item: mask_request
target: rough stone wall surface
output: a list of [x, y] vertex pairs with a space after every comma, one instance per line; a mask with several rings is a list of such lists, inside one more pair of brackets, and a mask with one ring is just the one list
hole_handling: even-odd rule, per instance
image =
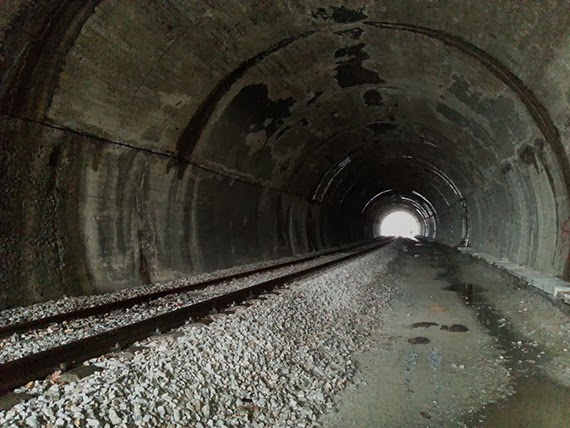
[[570, 148], [570, 19], [567, 2], [501, 1], [357, 1], [209, 2], [90, 0], [85, 2], [16, 0], [0, 3], [0, 190], [2, 217], [0, 240], [0, 306], [23, 304], [67, 294], [102, 292], [257, 260], [302, 253], [370, 237], [377, 217], [396, 202], [423, 211], [436, 240], [454, 245], [468, 243], [476, 249], [562, 277], [568, 277]]

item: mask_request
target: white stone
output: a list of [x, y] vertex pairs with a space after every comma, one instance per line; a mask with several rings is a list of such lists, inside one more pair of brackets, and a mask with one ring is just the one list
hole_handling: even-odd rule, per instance
[[118, 425], [123, 422], [122, 421], [122, 420], [118, 415], [115, 410], [111, 409], [110, 408], [108, 416], [110, 420], [113, 425]]

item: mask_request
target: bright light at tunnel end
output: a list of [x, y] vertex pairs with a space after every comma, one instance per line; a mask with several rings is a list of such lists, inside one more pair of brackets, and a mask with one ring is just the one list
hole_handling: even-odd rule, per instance
[[380, 224], [380, 236], [394, 236], [415, 239], [416, 236], [421, 234], [420, 225], [416, 217], [406, 211], [393, 211], [385, 217], [382, 220]]

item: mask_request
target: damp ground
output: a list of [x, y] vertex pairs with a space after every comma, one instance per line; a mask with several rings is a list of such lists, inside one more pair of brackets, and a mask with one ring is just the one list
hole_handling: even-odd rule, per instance
[[337, 408], [323, 419], [326, 428], [355, 427], [529, 427], [570, 428], [570, 317], [544, 297], [494, 269], [454, 250], [432, 244], [401, 241], [401, 252], [391, 268], [398, 273], [397, 280], [400, 293], [385, 316], [385, 321], [373, 338], [371, 348], [357, 357], [359, 372], [357, 383], [338, 397]]

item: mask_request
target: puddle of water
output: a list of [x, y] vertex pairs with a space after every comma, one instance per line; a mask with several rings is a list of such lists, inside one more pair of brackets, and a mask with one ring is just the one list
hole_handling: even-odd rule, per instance
[[450, 285], [442, 289], [449, 291], [453, 291], [457, 293], [462, 297], [464, 304], [468, 306], [479, 301], [478, 299], [485, 290], [484, 288], [473, 284], [457, 281], [446, 279], [446, 280], [450, 281]]
[[481, 286], [460, 282], [460, 265], [454, 259], [448, 259], [447, 271], [439, 275], [451, 284], [444, 289], [456, 292], [466, 305], [473, 309], [479, 321], [496, 341], [498, 348], [502, 351], [505, 364], [511, 369], [515, 394], [488, 406], [479, 412], [468, 417], [464, 427], [501, 428], [570, 428], [570, 389], [558, 384], [541, 372], [540, 364], [550, 359], [541, 348], [530, 343], [514, 329], [504, 314], [488, 303], [483, 293], [485, 289]]
[[541, 427], [550, 428], [570, 428], [570, 390], [555, 383], [545, 376], [538, 375], [520, 380], [516, 386], [516, 394], [502, 402], [493, 404], [485, 410], [485, 420], [480, 427], [484, 428], [537, 428]]
[[445, 325], [441, 326], [441, 330], [445, 330], [451, 332], [461, 332], [461, 333], [469, 331], [469, 327], [468, 329], [466, 326], [459, 324], [454, 324], [450, 326]]
[[431, 340], [425, 337], [416, 337], [408, 339], [408, 342], [412, 344], [428, 344], [432, 341]]
[[439, 326], [439, 324], [434, 322], [418, 322], [411, 325], [411, 328], [428, 328], [434, 326]]

